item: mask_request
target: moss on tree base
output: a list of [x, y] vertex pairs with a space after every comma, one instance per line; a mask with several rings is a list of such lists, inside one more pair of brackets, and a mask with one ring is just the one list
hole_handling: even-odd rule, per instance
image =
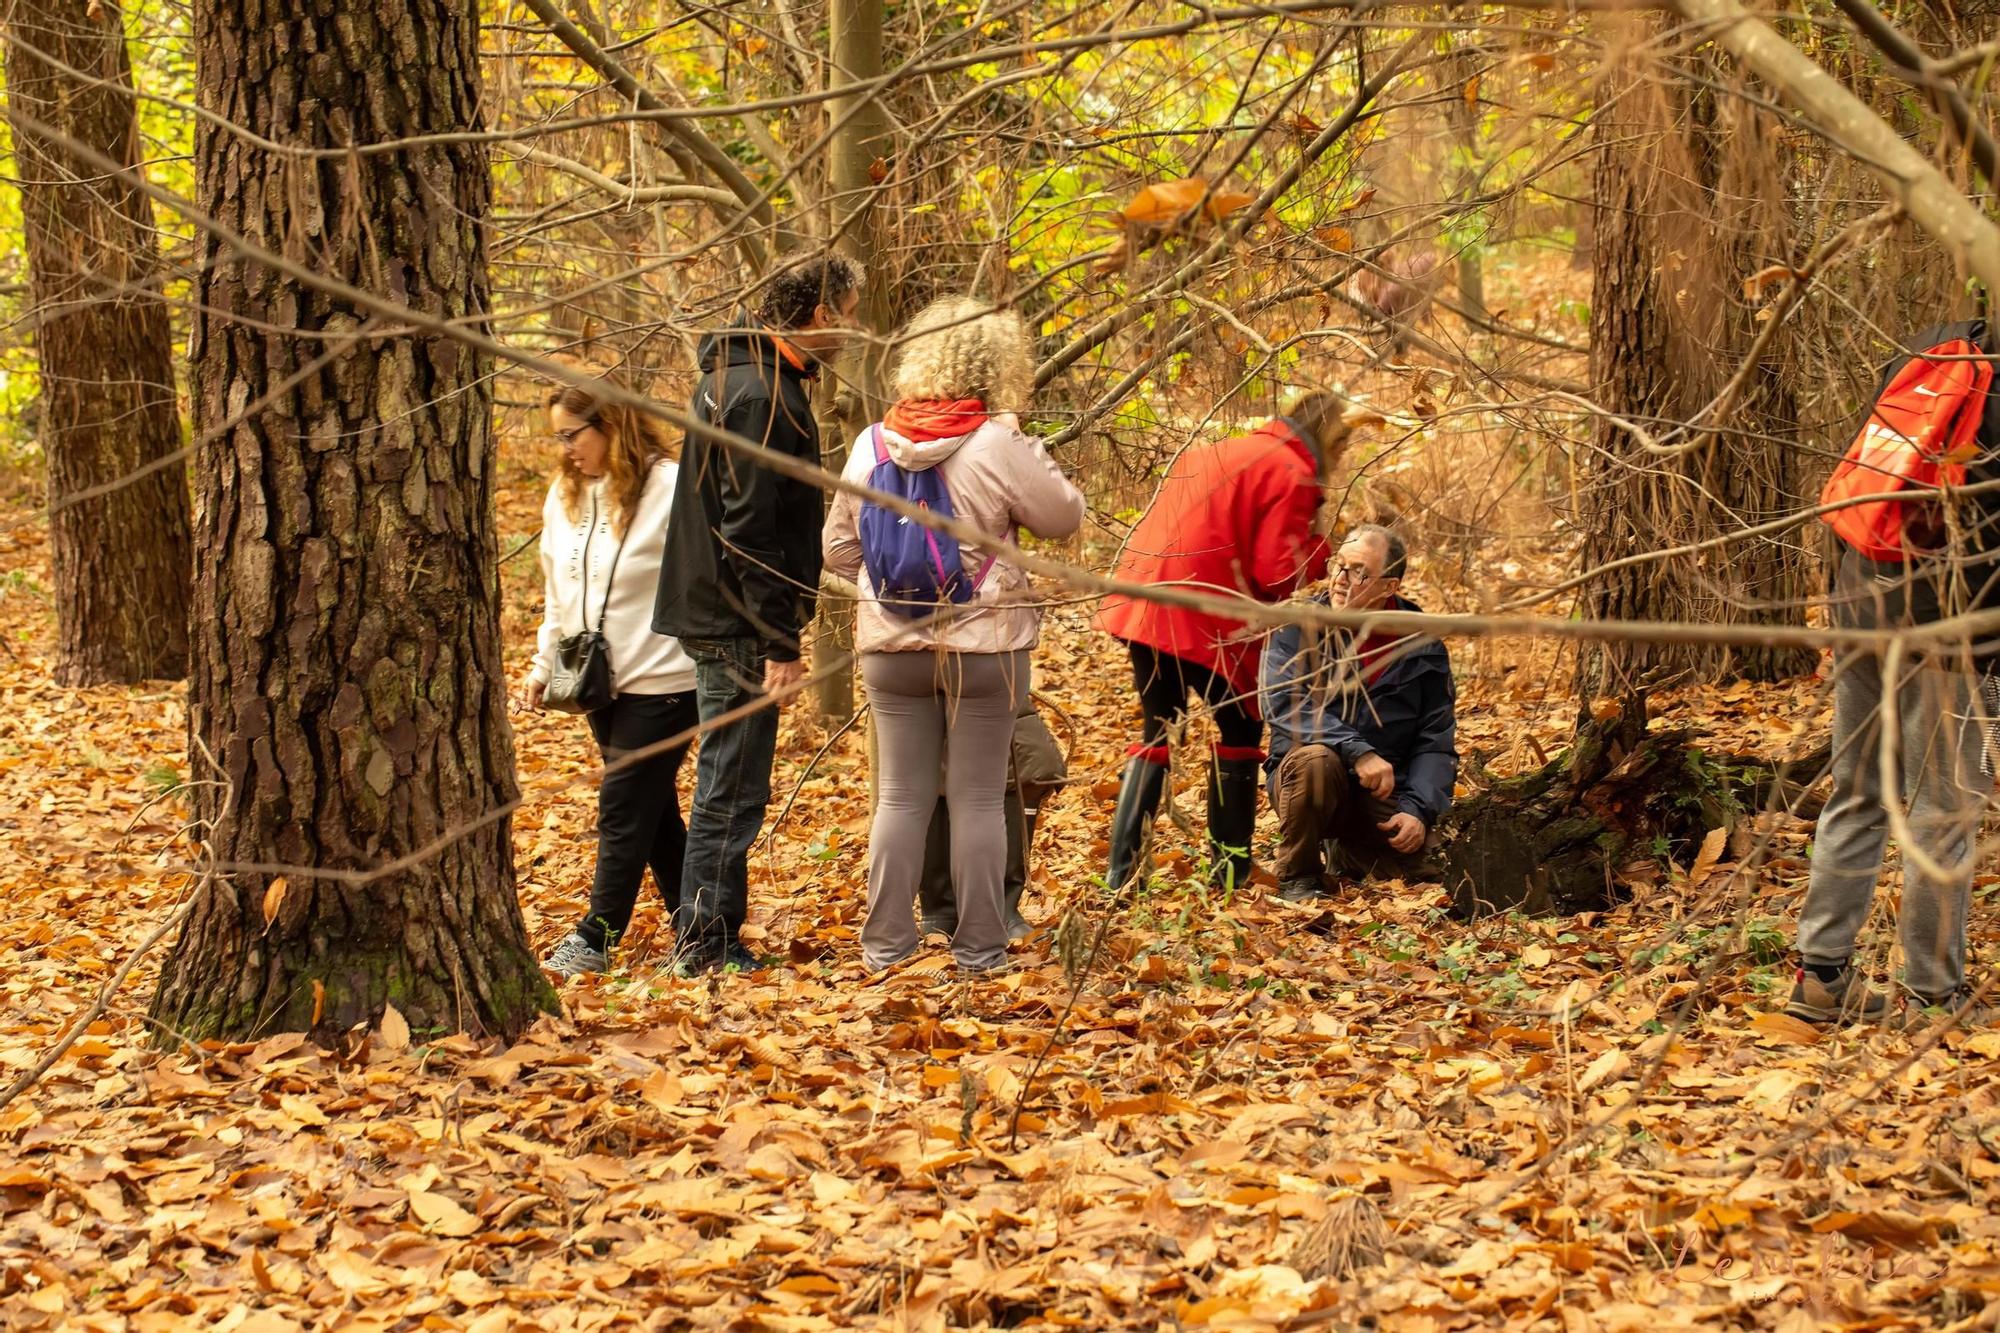
[[1644, 694], [1630, 696], [1616, 713], [1586, 718], [1567, 751], [1537, 771], [1505, 779], [1457, 805], [1444, 823], [1440, 859], [1455, 913], [1465, 919], [1513, 909], [1537, 915], [1602, 909], [1617, 899], [1620, 870], [1638, 860], [1691, 862], [1708, 830], [1729, 824], [1751, 800], [1760, 800], [1775, 788], [1795, 802], [1799, 788], [1779, 782], [1770, 764], [1711, 758], [1694, 743], [1695, 733], [1688, 728], [1647, 728]]

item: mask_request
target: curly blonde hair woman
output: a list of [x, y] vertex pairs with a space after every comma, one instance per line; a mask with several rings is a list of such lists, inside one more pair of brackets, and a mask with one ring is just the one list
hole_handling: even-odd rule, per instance
[[958, 909], [951, 947], [961, 972], [986, 972], [1004, 965], [1008, 939], [1003, 890], [1006, 844], [1003, 790], [1015, 718], [1027, 696], [1030, 651], [1038, 640], [1040, 619], [1024, 568], [1006, 558], [1018, 527], [1047, 538], [1068, 536], [1082, 524], [1085, 501], [1036, 440], [1022, 432], [1016, 417], [1031, 383], [1027, 334], [1019, 315], [958, 297], [927, 306], [906, 328], [893, 381], [900, 396], [885, 418], [856, 439], [843, 476], [861, 485], [895, 482], [934, 470], [955, 519], [979, 529], [990, 540], [958, 546], [959, 569], [939, 574], [960, 586], [960, 596], [927, 608], [883, 604], [870, 569], [882, 553], [865, 548], [862, 519], [872, 505], [845, 491], [837, 497], [822, 534], [827, 567], [860, 584], [856, 644], [878, 731], [880, 800], [870, 834], [868, 911], [861, 935], [864, 962], [877, 971], [907, 958], [920, 945], [914, 914], [928, 828], [942, 783], [949, 812], [951, 876]]
[[1024, 406], [1033, 381], [1031, 342], [1021, 317], [968, 298], [952, 297], [933, 302], [918, 314], [902, 334], [903, 346], [893, 377], [893, 388], [902, 403], [979, 399], [989, 412], [1017, 412]]
[[[535, 661], [520, 702], [527, 708], [541, 707], [561, 639], [592, 629], [602, 632], [608, 647], [615, 697], [586, 718], [607, 764], [696, 727], [695, 667], [677, 639], [653, 632], [651, 618], [679, 470], [669, 438], [654, 417], [606, 397], [587, 383], [552, 390], [547, 399], [551, 434], [560, 447], [562, 462], [544, 503], [541, 554], [546, 606]], [[588, 909], [544, 964], [564, 977], [608, 968], [610, 950], [627, 929], [648, 866], [670, 912], [679, 900], [685, 832], [674, 781], [688, 748], [685, 743], [606, 773], [600, 785], [597, 862]]]

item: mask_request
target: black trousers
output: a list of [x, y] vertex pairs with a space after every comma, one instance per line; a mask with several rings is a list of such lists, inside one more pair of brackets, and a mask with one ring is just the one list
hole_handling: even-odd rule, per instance
[[[686, 741], [605, 774], [600, 787], [597, 863], [589, 907], [577, 930], [593, 947], [602, 949], [622, 938], [628, 928], [646, 868], [650, 866], [669, 915], [679, 905], [686, 833], [678, 801], [677, 776], [690, 744]], [[587, 717], [608, 768], [625, 755], [695, 728], [698, 718], [695, 694], [691, 692], [667, 695], [622, 695]]]
[[[927, 833], [922, 877], [919, 890], [919, 907], [924, 929], [953, 933], [957, 920], [957, 904], [951, 876], [950, 857], [950, 821], [947, 802], [941, 797], [935, 808]], [[1006, 865], [1003, 877], [1003, 899], [1009, 912], [1018, 911], [1027, 876], [1026, 854], [1027, 826], [1021, 788], [1010, 776], [1003, 801], [1006, 832]]]
[[1224, 678], [1203, 665], [1136, 643], [1127, 643], [1143, 715], [1143, 745], [1150, 748], [1167, 744], [1169, 722], [1183, 717], [1191, 691], [1209, 703], [1214, 714], [1223, 746], [1253, 749], [1261, 743], [1263, 723], [1255, 708], [1254, 698], [1246, 699]]

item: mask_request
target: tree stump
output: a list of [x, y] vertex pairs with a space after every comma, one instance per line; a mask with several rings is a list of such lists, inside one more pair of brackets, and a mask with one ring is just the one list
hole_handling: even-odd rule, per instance
[[1497, 781], [1486, 790], [1457, 804], [1442, 825], [1441, 867], [1455, 914], [1467, 919], [1511, 910], [1550, 915], [1602, 909], [1615, 901], [1620, 868], [1639, 860], [1691, 862], [1709, 830], [1726, 826], [1745, 810], [1774, 802], [1799, 814], [1812, 778], [1825, 766], [1823, 753], [1778, 764], [1763, 759], [1708, 755], [1697, 745], [1691, 728], [1648, 728], [1644, 693], [1628, 696], [1617, 709], [1583, 717], [1571, 748], [1536, 772]]

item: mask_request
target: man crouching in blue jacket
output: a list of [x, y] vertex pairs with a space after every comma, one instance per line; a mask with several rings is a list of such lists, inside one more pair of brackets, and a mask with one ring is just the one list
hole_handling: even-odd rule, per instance
[[[1352, 632], [1287, 627], [1274, 632], [1265, 650], [1260, 686], [1262, 708], [1272, 730], [1266, 772], [1281, 834], [1276, 867], [1282, 899], [1300, 903], [1326, 894], [1322, 843], [1333, 842], [1358, 875], [1417, 876], [1427, 835], [1450, 806], [1458, 763], [1455, 739], [1455, 689], [1447, 650], [1437, 640], [1376, 632], [1358, 640]], [[1332, 595], [1317, 600], [1349, 610], [1419, 610], [1398, 594], [1408, 557], [1403, 539], [1386, 528], [1370, 524], [1354, 527], [1339, 551], [1333, 571]]]

